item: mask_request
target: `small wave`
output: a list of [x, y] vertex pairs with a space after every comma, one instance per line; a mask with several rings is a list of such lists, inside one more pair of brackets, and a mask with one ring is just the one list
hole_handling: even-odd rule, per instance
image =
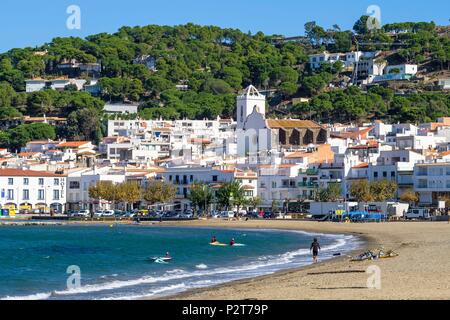
[[195, 266], [197, 269], [206, 269], [209, 267], [205, 264], [199, 264]]
[[182, 269], [175, 269], [167, 271], [166, 270], [166, 274], [180, 274], [186, 272]]
[[38, 294], [34, 294], [25, 296], [8, 296], [0, 299], [1, 300], [46, 300], [50, 298], [52, 294], [53, 293], [36, 293]]
[[147, 297], [153, 296], [167, 292], [176, 291], [182, 291], [190, 288], [183, 283], [179, 283], [181, 284], [176, 284], [165, 287], [159, 288], [160, 289], [155, 289], [147, 293], [139, 295], [134, 295], [118, 297], [108, 297], [100, 299], [101, 300], [136, 300], [141, 299]]

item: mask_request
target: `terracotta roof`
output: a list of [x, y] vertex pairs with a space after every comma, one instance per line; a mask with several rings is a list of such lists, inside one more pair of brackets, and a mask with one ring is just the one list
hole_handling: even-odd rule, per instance
[[242, 189], [247, 190], [253, 190], [254, 188], [254, 186], [250, 185], [244, 185], [243, 184]]
[[40, 154], [39, 152], [23, 152], [16, 155], [19, 157], [29, 157]]
[[29, 177], [64, 177], [67, 175], [57, 174], [52, 172], [42, 171], [23, 170], [21, 169], [9, 169], [11, 168], [3, 169], [4, 168], [0, 169], [0, 176], [8, 176]]
[[191, 143], [209, 144], [211, 143], [211, 141], [207, 139], [195, 138], [191, 138]]
[[450, 151], [444, 151], [446, 152], [442, 152], [438, 155], [442, 156], [446, 156], [450, 155]]
[[358, 131], [350, 132], [331, 132], [330, 135], [331, 137], [335, 137], [345, 139], [358, 139], [367, 135], [374, 127], [370, 127]]
[[62, 147], [77, 148], [83, 145], [90, 143], [90, 141], [67, 141], [69, 142], [64, 142], [59, 144], [58, 147]]
[[172, 130], [172, 129], [168, 127], [165, 127], [161, 128], [155, 128], [151, 130], [154, 132], [171, 132]]
[[359, 169], [368, 168], [369, 166], [369, 164], [367, 163], [363, 163], [359, 164], [355, 166], [352, 167], [352, 169]]
[[313, 121], [309, 120], [302, 120], [282, 119], [266, 119], [267, 127], [272, 129], [283, 128], [289, 129], [296, 128], [313, 128], [317, 129], [322, 128], [319, 124]]
[[[308, 154], [307, 152], [299, 151], [298, 151], [296, 152], [291, 153], [288, 155], [284, 157], [288, 159], [297, 158], [301, 158], [309, 155]], [[309, 154], [311, 154], [310, 152]]]
[[286, 164], [270, 165], [272, 164], [267, 165], [263, 164], [265, 165], [260, 165], [257, 167], [262, 168], [291, 168], [297, 166], [297, 164]]
[[376, 148], [379, 146], [377, 145], [373, 145], [367, 144], [369, 145], [361, 145], [349, 146], [348, 149], [363, 149]]

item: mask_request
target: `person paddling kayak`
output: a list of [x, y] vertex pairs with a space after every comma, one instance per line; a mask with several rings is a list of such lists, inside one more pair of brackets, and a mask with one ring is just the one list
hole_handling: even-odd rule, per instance
[[235, 244], [235, 240], [233, 237], [230, 242], [230, 246], [234, 246]]
[[321, 251], [320, 245], [317, 239], [318, 238], [314, 238], [312, 243], [311, 244], [310, 251], [312, 251], [313, 258], [313, 262], [316, 263], [318, 262], [318, 257], [320, 249]]

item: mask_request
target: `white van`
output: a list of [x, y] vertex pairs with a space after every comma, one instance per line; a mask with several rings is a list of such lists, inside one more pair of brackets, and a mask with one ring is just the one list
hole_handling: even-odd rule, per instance
[[429, 219], [431, 218], [429, 209], [425, 208], [410, 208], [407, 212], [405, 218], [408, 219]]
[[221, 212], [221, 217], [224, 218], [234, 218], [235, 214], [235, 212], [233, 211], [225, 211]]

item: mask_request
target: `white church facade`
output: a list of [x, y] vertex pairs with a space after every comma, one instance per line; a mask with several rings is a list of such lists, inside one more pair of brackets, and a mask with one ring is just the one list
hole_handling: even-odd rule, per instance
[[309, 120], [285, 119], [266, 119], [266, 97], [258, 92], [255, 87], [249, 86], [242, 94], [237, 97], [236, 105], [237, 109], [237, 149], [239, 157], [256, 158], [252, 163], [259, 162], [258, 158], [268, 156], [274, 152], [280, 152], [284, 150], [290, 150], [301, 149], [311, 145], [323, 144], [327, 143], [328, 137], [327, 129], [313, 121]]

